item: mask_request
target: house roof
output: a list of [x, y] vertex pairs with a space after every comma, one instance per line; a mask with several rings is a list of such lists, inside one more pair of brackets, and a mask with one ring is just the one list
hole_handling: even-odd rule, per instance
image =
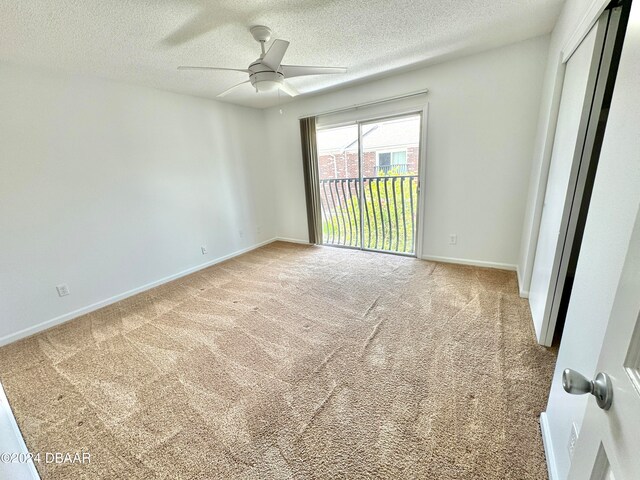
[[[366, 124], [362, 126], [363, 136], [363, 148], [369, 150], [377, 150], [416, 146], [419, 144], [420, 126], [420, 117], [415, 115], [372, 124]], [[318, 152], [320, 155], [327, 154], [337, 154], [345, 151], [353, 152], [358, 150], [358, 129], [356, 125], [348, 126], [318, 130], [317, 135]]]

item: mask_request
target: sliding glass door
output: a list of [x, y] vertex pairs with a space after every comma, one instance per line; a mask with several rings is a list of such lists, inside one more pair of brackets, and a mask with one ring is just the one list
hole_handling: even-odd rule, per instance
[[317, 132], [319, 186], [321, 199], [322, 233], [323, 244], [410, 255], [415, 255], [419, 188], [419, 173], [421, 114], [417, 113], [338, 126], [321, 128]]
[[360, 124], [361, 132], [361, 153], [364, 219], [364, 248], [414, 255], [415, 250], [415, 239], [418, 198], [418, 176], [421, 115], [411, 115]]

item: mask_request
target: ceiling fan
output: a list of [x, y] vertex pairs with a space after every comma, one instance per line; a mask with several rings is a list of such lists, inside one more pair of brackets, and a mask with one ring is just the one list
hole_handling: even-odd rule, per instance
[[223, 97], [243, 85], [249, 83], [259, 92], [273, 91], [278, 89], [293, 97], [300, 93], [290, 84], [285, 82], [285, 78], [309, 75], [346, 73], [347, 69], [340, 67], [326, 67], [286, 65], [281, 63], [289, 45], [288, 41], [278, 39], [274, 40], [269, 49], [265, 52], [265, 44], [271, 38], [271, 29], [265, 26], [255, 26], [249, 29], [254, 39], [260, 43], [262, 52], [259, 58], [250, 64], [247, 69], [241, 69], [195, 66], [179, 66], [177, 70], [219, 70], [244, 72], [249, 74], [250, 79], [233, 86], [216, 96]]

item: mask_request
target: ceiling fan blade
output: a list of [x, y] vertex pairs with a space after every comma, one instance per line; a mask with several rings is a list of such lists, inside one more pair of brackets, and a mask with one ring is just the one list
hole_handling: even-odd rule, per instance
[[250, 73], [249, 70], [245, 69], [223, 68], [215, 67], [193, 66], [178, 66], [177, 69], [180, 70], [208, 70], [231, 71], [236, 71], [246, 73]]
[[250, 82], [250, 80], [249, 80], [242, 82], [231, 87], [221, 93], [216, 96], [218, 97], [223, 97], [235, 90], [237, 88], [241, 86]]
[[280, 67], [283, 58], [289, 45], [289, 42], [284, 40], [276, 39], [274, 41], [265, 55], [262, 59], [262, 63], [275, 71]]
[[279, 86], [280, 90], [292, 97], [294, 97], [300, 94], [300, 92], [294, 87], [291, 84], [284, 82]]
[[325, 74], [338, 74], [347, 72], [347, 68], [341, 67], [330, 67], [308, 66], [284, 65], [280, 65], [280, 71], [284, 74], [285, 78], [290, 78], [298, 76], [310, 75]]

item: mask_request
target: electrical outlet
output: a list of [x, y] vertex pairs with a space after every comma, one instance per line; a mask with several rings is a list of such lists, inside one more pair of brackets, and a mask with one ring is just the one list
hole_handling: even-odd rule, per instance
[[59, 284], [61, 285], [57, 285], [56, 287], [59, 297], [63, 297], [68, 295], [71, 293], [67, 284]]
[[449, 245], [456, 245], [457, 243], [457, 234], [450, 234], [449, 237]]
[[201, 246], [201, 251], [202, 255], [206, 255], [208, 252], [206, 246]]
[[244, 238], [244, 232], [243, 230], [239, 230], [239, 236], [241, 239]]
[[262, 228], [259, 224], [256, 228], [256, 234], [259, 235], [260, 235], [262, 231]]
[[567, 446], [570, 460], [573, 456], [578, 437], [578, 433], [576, 424], [572, 423], [571, 429], [571, 433], [569, 439], [568, 445]]

